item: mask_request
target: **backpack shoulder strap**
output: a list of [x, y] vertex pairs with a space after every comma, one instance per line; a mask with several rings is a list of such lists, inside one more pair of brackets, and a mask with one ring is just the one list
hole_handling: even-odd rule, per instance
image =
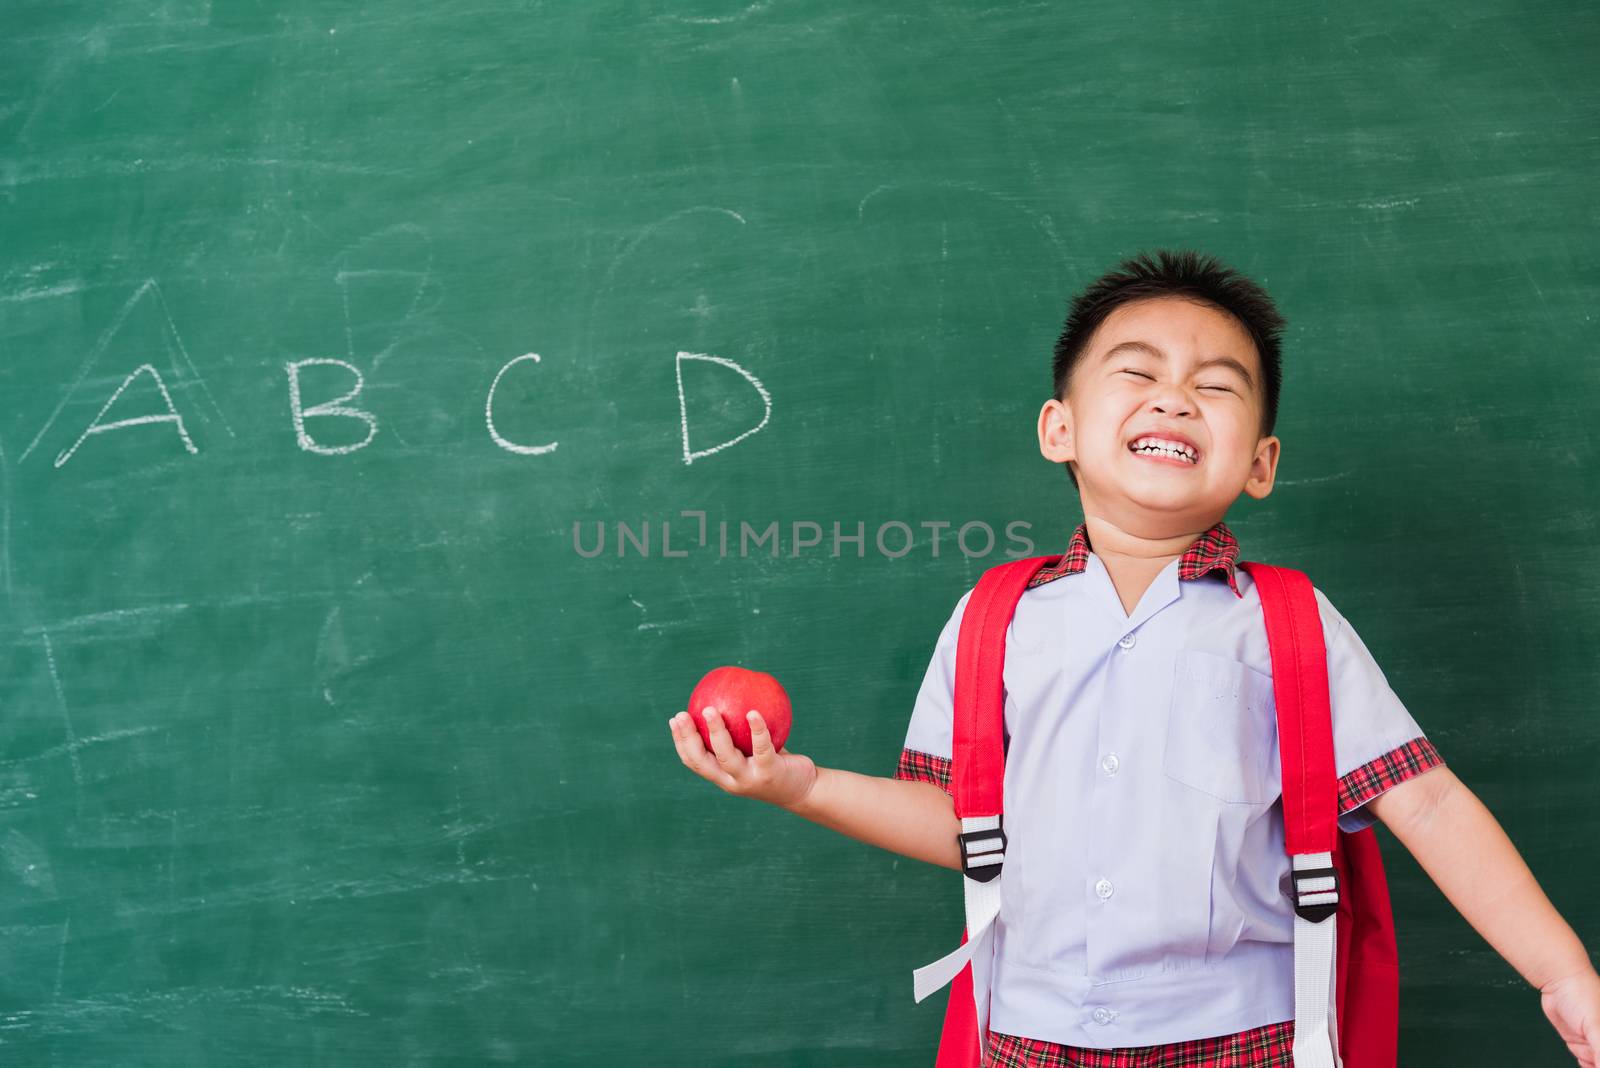
[[992, 934], [1001, 903], [1001, 874], [1006, 842], [1002, 826], [1004, 751], [1004, 695], [1003, 674], [1006, 632], [1017, 604], [1033, 575], [1044, 566], [1061, 561], [1059, 555], [1025, 558], [993, 566], [982, 575], [967, 602], [959, 629], [954, 686], [951, 784], [956, 813], [959, 818], [966, 925], [961, 945], [940, 959], [913, 971], [913, 992], [917, 1002], [954, 980], [938, 1061], [939, 1068], [974, 1068], [982, 1062], [988, 1019], [989, 956], [994, 946]]
[[1279, 734], [1286, 850], [1290, 855], [1329, 852], [1335, 848], [1337, 793], [1326, 655], [1320, 615], [1311, 582], [1305, 572], [1249, 561], [1239, 564], [1252, 576], [1261, 600], [1270, 651]]
[[1019, 559], [990, 567], [980, 578], [965, 608], [959, 630], [953, 692], [952, 788], [957, 816], [963, 817], [1000, 815], [1003, 803], [1003, 674], [1007, 628], [1028, 582], [1040, 568], [1060, 560], [1059, 555]]
[[1336, 998], [1338, 881], [1334, 855], [1337, 844], [1337, 789], [1325, 645], [1318, 606], [1309, 577], [1299, 570], [1243, 560], [1239, 566], [1250, 573], [1262, 605], [1272, 667], [1282, 774], [1282, 801], [1286, 850], [1290, 856], [1294, 893], [1295, 1034], [1293, 1052], [1294, 1064], [1308, 1068], [1340, 1068]]

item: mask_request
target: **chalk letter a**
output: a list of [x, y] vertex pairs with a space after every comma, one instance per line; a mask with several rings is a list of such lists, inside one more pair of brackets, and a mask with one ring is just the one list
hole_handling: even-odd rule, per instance
[[[72, 446], [57, 456], [53, 466], [58, 469], [66, 463], [90, 434], [101, 433], [130, 426], [169, 422], [174, 424], [187, 451], [191, 454], [199, 452], [187, 433], [182, 417], [177, 411], [158, 371], [150, 363], [141, 365], [128, 375], [102, 407], [90, 425]], [[109, 423], [99, 421], [139, 374], [149, 372], [154, 380], [169, 414], [140, 416]]]

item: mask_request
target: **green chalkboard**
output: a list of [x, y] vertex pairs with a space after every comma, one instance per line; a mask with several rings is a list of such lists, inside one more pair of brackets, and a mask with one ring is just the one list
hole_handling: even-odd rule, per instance
[[[1065, 475], [1038, 457], [1033, 423], [1049, 388], [1049, 348], [1074, 289], [1140, 248], [1203, 247], [1264, 282], [1288, 316], [1278, 489], [1228, 516], [1247, 557], [1303, 567], [1350, 618], [1449, 764], [1493, 808], [1580, 936], [1600, 935], [1593, 883], [1600, 728], [1592, 709], [1600, 588], [1594, 359], [1598, 23], [1584, 3], [1395, 3], [1370, 12], [1305, 5], [824, 4], [705, 0], [666, 4], [11, 3], [0, 38], [0, 1054], [7, 1064], [914, 1066], [931, 1064], [945, 998], [914, 1004], [910, 970], [949, 950], [962, 922], [956, 879], [711, 787], [679, 764], [665, 724], [704, 669], [728, 661], [777, 673], [796, 702], [793, 748], [826, 765], [889, 776], [935, 636], [957, 597], [1006, 552], [1058, 552], [1080, 514]], [[1405, 964], [1403, 1064], [1570, 1064], [1530, 992], [1383, 831]]]

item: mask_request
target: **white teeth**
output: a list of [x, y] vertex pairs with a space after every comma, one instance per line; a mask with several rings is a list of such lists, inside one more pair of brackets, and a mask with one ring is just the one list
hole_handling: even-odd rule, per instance
[[1186, 461], [1190, 463], [1197, 463], [1197, 457], [1188, 446], [1170, 445], [1163, 443], [1157, 439], [1142, 439], [1131, 446], [1132, 451], [1140, 453], [1159, 454]]

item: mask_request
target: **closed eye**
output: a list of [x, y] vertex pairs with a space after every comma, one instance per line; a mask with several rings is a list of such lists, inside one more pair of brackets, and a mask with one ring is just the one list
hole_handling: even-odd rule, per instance
[[[1130, 368], [1123, 368], [1120, 373], [1127, 373], [1153, 380], [1153, 376], [1141, 371]], [[1225, 385], [1207, 385], [1199, 388], [1206, 389], [1214, 389], [1232, 393], [1236, 391]]]

